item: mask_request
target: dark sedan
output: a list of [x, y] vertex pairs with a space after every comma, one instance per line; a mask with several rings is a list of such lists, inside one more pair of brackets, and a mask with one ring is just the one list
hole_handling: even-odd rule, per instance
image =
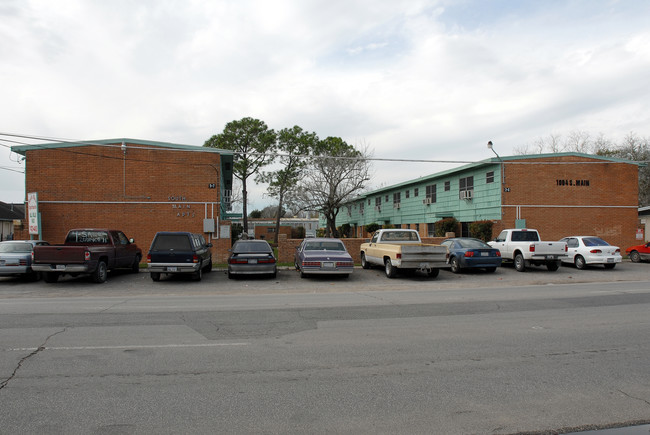
[[40, 277], [38, 273], [32, 270], [32, 252], [34, 246], [45, 245], [50, 244], [41, 240], [23, 240], [21, 241], [8, 241], [0, 242], [0, 276], [22, 276], [32, 280], [36, 280]]
[[489, 272], [495, 272], [497, 267], [501, 266], [502, 260], [500, 251], [490, 246], [486, 243], [478, 239], [472, 238], [452, 238], [444, 241], [441, 244], [447, 247], [449, 252], [448, 264], [453, 273], [458, 273], [465, 268], [482, 268]]
[[340, 275], [346, 277], [353, 272], [353, 261], [344, 244], [338, 239], [324, 238], [310, 238], [304, 240], [296, 249], [294, 263], [296, 268], [300, 273], [301, 278], [311, 274], [327, 274]]
[[230, 251], [230, 255], [228, 259], [228, 278], [232, 279], [236, 276], [245, 275], [268, 275], [275, 278], [277, 273], [276, 260], [271, 247], [265, 240], [237, 240]]

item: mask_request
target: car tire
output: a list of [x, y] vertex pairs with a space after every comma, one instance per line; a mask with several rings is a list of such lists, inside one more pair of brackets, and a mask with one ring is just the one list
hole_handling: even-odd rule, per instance
[[610, 270], [615, 268], [616, 264], [604, 264], [604, 268]]
[[48, 283], [55, 283], [58, 281], [59, 275], [58, 273], [52, 272], [44, 272], [43, 277], [45, 282]]
[[548, 270], [551, 271], [556, 271], [559, 269], [560, 263], [559, 261], [551, 261], [553, 262], [548, 262], [546, 265]]
[[93, 282], [98, 283], [103, 283], [107, 281], [107, 275], [108, 271], [106, 263], [103, 261], [99, 261], [96, 268], [91, 275]]
[[519, 253], [515, 256], [514, 261], [514, 265], [515, 269], [519, 272], [524, 272], [526, 269], [525, 261], [523, 255]]
[[394, 278], [397, 274], [397, 268], [393, 266], [390, 259], [386, 259], [385, 262], [385, 273], [388, 278]]
[[301, 280], [302, 279], [303, 279], [307, 277], [307, 274], [304, 273], [303, 270], [300, 270], [299, 272]]
[[635, 263], [639, 263], [640, 261], [640, 256], [638, 252], [639, 251], [632, 251], [629, 255], [630, 260]]
[[197, 271], [192, 274], [192, 279], [195, 281], [201, 281], [202, 277], [202, 268], [199, 268]]
[[213, 265], [212, 261], [212, 257], [210, 257], [208, 263], [208, 265], [204, 268], [204, 272], [209, 273], [212, 271]]
[[151, 279], [156, 282], [158, 282], [160, 280], [161, 274], [162, 273], [156, 272], [151, 272], [150, 275]]
[[460, 273], [461, 269], [458, 258], [454, 256], [450, 260], [450, 268], [451, 272], [456, 274], [459, 273]]
[[429, 278], [435, 278], [439, 275], [440, 269], [436, 268], [433, 268], [432, 270], [431, 268], [427, 274]]
[[497, 268], [495, 267], [489, 267], [484, 269], [488, 273], [492, 273], [496, 272]]
[[232, 279], [231, 280], [235, 278], [235, 275], [233, 274], [229, 271], [228, 270], [227, 275], [228, 279]]
[[576, 267], [576, 268], [581, 270], [585, 268], [586, 266], [586, 262], [584, 258], [580, 255], [576, 255], [574, 259], [574, 263]]
[[361, 256], [361, 265], [363, 269], [368, 269], [370, 268], [370, 264], [367, 261], [364, 253], [362, 251]]

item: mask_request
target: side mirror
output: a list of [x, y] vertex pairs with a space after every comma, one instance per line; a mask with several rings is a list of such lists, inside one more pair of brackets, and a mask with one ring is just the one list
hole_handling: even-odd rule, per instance
[[213, 244], [212, 243], [208, 243], [206, 246], [209, 248], [212, 248], [213, 246]]
[[133, 244], [134, 243], [135, 243], [133, 238], [130, 238], [129, 241], [129, 243]]

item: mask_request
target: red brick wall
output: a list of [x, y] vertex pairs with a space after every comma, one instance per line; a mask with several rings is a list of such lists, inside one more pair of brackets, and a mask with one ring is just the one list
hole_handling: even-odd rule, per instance
[[[272, 243], [275, 238], [275, 225], [269, 226], [255, 225], [255, 239], [264, 239]], [[283, 234], [289, 237], [291, 236], [292, 226], [280, 226], [280, 234]], [[273, 231], [269, 231], [270, 228]]]
[[[130, 238], [134, 238], [145, 256], [156, 231], [187, 231], [204, 234], [207, 241], [211, 235], [203, 232], [203, 218], [219, 217], [220, 154], [216, 153], [172, 150], [163, 148], [152, 150], [135, 149], [135, 145], [127, 144], [126, 156], [120, 147], [87, 146], [26, 151], [26, 192], [38, 192], [39, 208], [42, 218], [42, 239], [61, 244], [70, 228], [94, 227], [120, 229]], [[225, 262], [231, 244], [230, 239], [214, 240], [213, 257], [215, 262]], [[22, 238], [30, 238], [25, 228], [21, 234]], [[215, 189], [208, 188], [211, 183], [216, 185]], [[218, 222], [223, 226], [230, 222]]]
[[[509, 188], [510, 192], [502, 192], [503, 218], [495, 223], [492, 231], [495, 238], [503, 228], [514, 228], [517, 210], [516, 206], [520, 206], [520, 218], [525, 219], [527, 227], [538, 229], [543, 240], [557, 240], [563, 237], [573, 235], [596, 235], [623, 249], [636, 243], [635, 237], [638, 224], [638, 169], [635, 165], [620, 163], [604, 163], [600, 160], [592, 159], [599, 163], [567, 164], [528, 164], [506, 163], [506, 182], [504, 187]], [[552, 160], [564, 162], [573, 162], [591, 160], [580, 156], [566, 156], [554, 158], [544, 157], [545, 161]], [[587, 180], [589, 185], [580, 185], [575, 180]], [[527, 163], [541, 159], [527, 159]]]
[[[282, 235], [281, 234], [278, 244], [278, 261], [282, 263], [293, 263], [295, 250], [304, 239], [289, 239]], [[346, 238], [341, 239], [356, 264], [360, 264], [360, 245], [369, 241], [369, 238]], [[438, 244], [444, 240], [444, 238], [422, 238], [423, 243], [432, 244]]]

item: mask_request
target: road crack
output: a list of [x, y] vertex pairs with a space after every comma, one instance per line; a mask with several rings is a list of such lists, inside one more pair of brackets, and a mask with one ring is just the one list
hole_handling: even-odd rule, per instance
[[21, 358], [10, 377], [1, 382], [0, 383], [0, 390], [6, 387], [11, 380], [15, 377], [18, 371], [22, 366], [23, 363], [40, 352], [46, 349], [46, 345], [49, 340], [53, 337], [66, 331], [68, 329], [65, 328], [52, 334], [48, 336], [42, 344], [35, 350], [29, 354], [22, 358]]
[[632, 399], [644, 402], [648, 405], [650, 405], [650, 401], [647, 400], [642, 398], [633, 396], [619, 389], [617, 391], [622, 394]]

